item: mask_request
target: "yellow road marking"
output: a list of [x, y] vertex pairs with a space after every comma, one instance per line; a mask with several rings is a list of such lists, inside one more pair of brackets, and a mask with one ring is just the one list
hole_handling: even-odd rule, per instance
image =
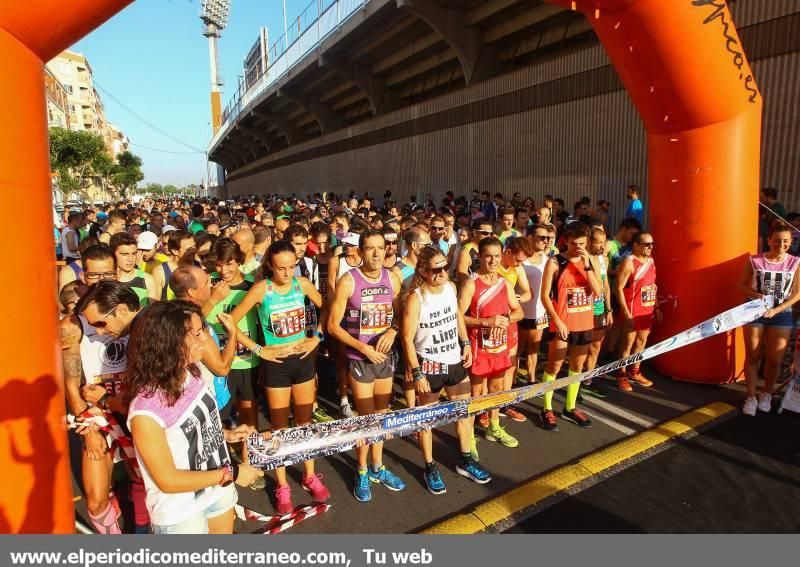
[[558, 468], [477, 506], [471, 510], [457, 515], [423, 530], [423, 534], [472, 534], [482, 531], [514, 514], [532, 506], [591, 477], [687, 432], [736, 410], [730, 404], [717, 402], [690, 411], [683, 415], [616, 443], [581, 459], [576, 463]]

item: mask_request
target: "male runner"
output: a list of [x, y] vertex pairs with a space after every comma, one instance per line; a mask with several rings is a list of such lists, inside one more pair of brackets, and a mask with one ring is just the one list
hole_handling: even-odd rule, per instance
[[232, 238], [239, 246], [245, 257], [245, 261], [241, 265], [240, 269], [244, 275], [254, 275], [260, 266], [260, 263], [256, 257], [254, 249], [255, 245], [255, 236], [252, 230], [248, 229], [242, 229], [234, 233]]
[[461, 250], [456, 267], [457, 284], [459, 288], [478, 271], [480, 264], [480, 260], [478, 250], [478, 246], [481, 240], [492, 235], [493, 233], [492, 223], [485, 219], [479, 218], [472, 221], [471, 228], [471, 238], [470, 242], [464, 245]]
[[114, 209], [108, 215], [108, 220], [105, 229], [100, 233], [99, 238], [101, 243], [109, 244], [111, 236], [124, 231], [127, 223], [127, 216], [124, 210]]
[[[337, 284], [329, 321], [329, 333], [346, 347], [346, 353], [349, 360], [349, 376], [357, 410], [360, 415], [388, 412], [395, 364], [393, 346], [400, 328], [393, 315], [399, 311], [400, 289], [401, 283], [398, 276], [382, 267], [385, 254], [385, 242], [382, 234], [375, 230], [367, 230], [360, 236], [359, 247], [364, 265], [344, 274]], [[383, 465], [383, 442], [357, 448], [358, 468], [354, 493], [357, 500], [364, 502], [371, 499], [370, 482], [381, 483], [392, 491], [405, 489], [405, 483]], [[367, 457], [371, 452], [372, 466], [367, 468]]]
[[153, 276], [136, 267], [138, 255], [138, 247], [137, 240], [126, 232], [121, 232], [112, 236], [110, 240], [110, 246], [115, 256], [117, 271], [117, 280], [131, 288], [139, 298], [141, 306], [145, 307], [152, 301], [157, 301], [162, 292], [157, 288]]
[[168, 300], [174, 298], [174, 292], [170, 289], [169, 284], [172, 273], [182, 264], [186, 263], [190, 264], [194, 261], [195, 251], [195, 242], [193, 236], [186, 231], [177, 229], [169, 232], [167, 238], [167, 245], [168, 259], [154, 268], [152, 273], [157, 289], [161, 289], [161, 300]]

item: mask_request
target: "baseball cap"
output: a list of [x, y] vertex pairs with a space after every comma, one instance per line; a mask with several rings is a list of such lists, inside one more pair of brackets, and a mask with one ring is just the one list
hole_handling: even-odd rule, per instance
[[150, 250], [154, 248], [158, 242], [158, 238], [156, 234], [150, 231], [144, 231], [138, 235], [137, 240], [138, 249], [143, 250]]
[[107, 219], [107, 215], [106, 213], [101, 211], [96, 214], [96, 218], [99, 220], [103, 220]]
[[178, 213], [176, 211], [172, 211], [169, 213], [169, 217], [174, 218], [178, 216]]
[[167, 224], [162, 227], [162, 235], [173, 231], [177, 230], [177, 227]]
[[358, 246], [359, 244], [360, 235], [356, 233], [346, 233], [340, 240], [345, 244], [354, 246]]

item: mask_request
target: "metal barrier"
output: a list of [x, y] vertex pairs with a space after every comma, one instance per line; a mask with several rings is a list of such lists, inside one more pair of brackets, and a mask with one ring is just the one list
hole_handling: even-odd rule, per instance
[[227, 132], [231, 124], [248, 104], [272, 85], [307, 54], [315, 48], [344, 22], [358, 10], [363, 9], [369, 0], [313, 0], [299, 16], [288, 23], [287, 30], [270, 48], [268, 54], [269, 64], [263, 74], [259, 75], [249, 88], [245, 84], [241, 84], [223, 111], [221, 127], [212, 138], [208, 147], [212, 148]]

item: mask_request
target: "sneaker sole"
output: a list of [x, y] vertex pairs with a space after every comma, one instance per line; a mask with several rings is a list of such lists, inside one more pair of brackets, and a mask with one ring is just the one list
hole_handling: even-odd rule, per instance
[[[314, 498], [315, 503], [316, 502], [325, 502], [329, 500], [331, 496], [329, 492], [327, 498], [323, 499], [318, 499]], [[311, 490], [302, 484], [301, 486], [306, 492], [311, 493]], [[313, 499], [313, 494], [312, 497]]]
[[442, 488], [441, 490], [437, 491], [432, 488], [425, 482], [427, 490], [432, 494], [435, 495], [439, 495], [444, 494], [447, 492], [446, 487]]
[[590, 422], [581, 422], [572, 418], [566, 416], [562, 414], [561, 417], [565, 420], [585, 429], [587, 428], [591, 428], [593, 424]]
[[478, 479], [471, 474], [467, 471], [457, 466], [455, 471], [460, 475], [469, 479], [479, 484], [486, 484], [492, 480], [491, 476], [484, 480]]
[[519, 442], [517, 440], [517, 443], [512, 445], [508, 444], [507, 444], [496, 438], [492, 436], [487, 434], [486, 439], [493, 442], [497, 442], [501, 444], [503, 446], [509, 448], [515, 448], [519, 446]]
[[369, 480], [373, 483], [382, 485], [388, 489], [392, 491], [398, 492], [404, 490], [405, 486], [398, 488], [390, 486], [377, 479], [370, 478]]
[[358, 498], [360, 497], [356, 494], [356, 490], [354, 487], [353, 494], [357, 501], [362, 502], [369, 502], [371, 499], [371, 492], [368, 498], [364, 499]]

